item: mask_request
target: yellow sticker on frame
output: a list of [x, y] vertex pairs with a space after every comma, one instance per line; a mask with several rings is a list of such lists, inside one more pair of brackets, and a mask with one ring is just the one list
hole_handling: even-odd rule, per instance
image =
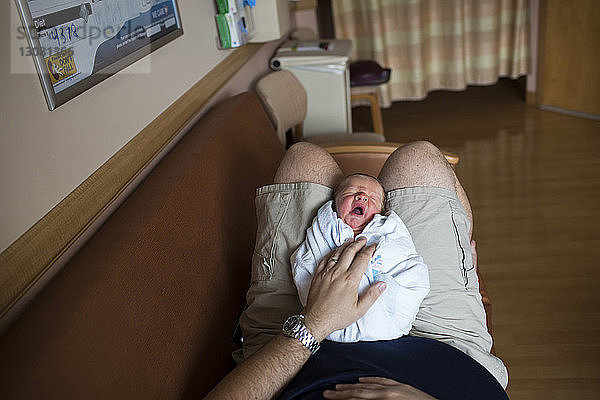
[[65, 49], [65, 50], [50, 56], [44, 59], [50, 76], [51, 82], [53, 85], [77, 73], [76, 65], [73, 56], [74, 53], [72, 49]]

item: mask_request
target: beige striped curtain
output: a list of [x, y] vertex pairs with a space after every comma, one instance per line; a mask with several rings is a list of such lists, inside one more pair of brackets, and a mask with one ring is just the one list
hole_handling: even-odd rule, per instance
[[352, 60], [370, 59], [392, 69], [391, 81], [381, 89], [383, 107], [389, 106], [392, 101], [424, 99], [429, 91], [438, 89], [463, 90], [468, 85], [487, 85], [496, 83], [499, 77], [516, 78], [527, 73], [528, 57], [528, 9], [527, 0], [332, 0], [332, 6], [336, 37], [353, 39]]

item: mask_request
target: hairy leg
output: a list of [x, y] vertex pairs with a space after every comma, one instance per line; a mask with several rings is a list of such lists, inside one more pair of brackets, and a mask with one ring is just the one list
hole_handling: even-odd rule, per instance
[[438, 148], [429, 142], [423, 141], [418, 141], [409, 143], [399, 148], [390, 155], [383, 167], [378, 178], [386, 192], [399, 188], [422, 186], [435, 186], [455, 191], [459, 200], [464, 208], [471, 223], [471, 227], [468, 237], [472, 236], [473, 217], [469, 201], [464, 190], [452, 168]]
[[274, 179], [274, 183], [285, 183], [308, 182], [316, 183], [333, 188], [342, 180], [343, 174], [339, 166], [336, 162], [326, 150], [314, 144], [306, 142], [301, 142], [295, 144], [289, 148], [277, 171]]

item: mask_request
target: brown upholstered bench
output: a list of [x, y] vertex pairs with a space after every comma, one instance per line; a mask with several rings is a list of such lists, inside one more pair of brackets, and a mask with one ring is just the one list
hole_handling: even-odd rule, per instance
[[254, 189], [271, 181], [284, 152], [269, 120], [254, 93], [246, 93], [229, 99], [212, 110], [195, 125], [88, 242], [58, 274], [0, 339], [0, 399], [69, 398], [173, 398], [202, 397], [233, 367], [231, 353], [235, 346], [231, 336], [245, 299], [256, 228], [254, 205]]
[[195, 125], [75, 256], [63, 268], [0, 339], [0, 399], [60, 398], [195, 398], [203, 396], [233, 367], [231, 353], [235, 346], [231, 337], [245, 299], [256, 228], [254, 205], [255, 188], [271, 181], [284, 151], [271, 123], [254, 93], [245, 93], [229, 99], [212, 110]]

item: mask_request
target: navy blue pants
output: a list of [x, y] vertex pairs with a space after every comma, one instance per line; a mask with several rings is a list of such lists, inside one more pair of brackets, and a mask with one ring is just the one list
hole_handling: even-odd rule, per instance
[[336, 383], [358, 383], [358, 377], [369, 376], [385, 377], [417, 388], [440, 400], [451, 399], [508, 399], [507, 395], [499, 383], [484, 367], [462, 352], [444, 343], [430, 339], [406, 336], [395, 340], [374, 342], [342, 343], [323, 341], [320, 351], [310, 358], [303, 368], [284, 391], [280, 399], [322, 399], [322, 392], [326, 389], [334, 389]]

